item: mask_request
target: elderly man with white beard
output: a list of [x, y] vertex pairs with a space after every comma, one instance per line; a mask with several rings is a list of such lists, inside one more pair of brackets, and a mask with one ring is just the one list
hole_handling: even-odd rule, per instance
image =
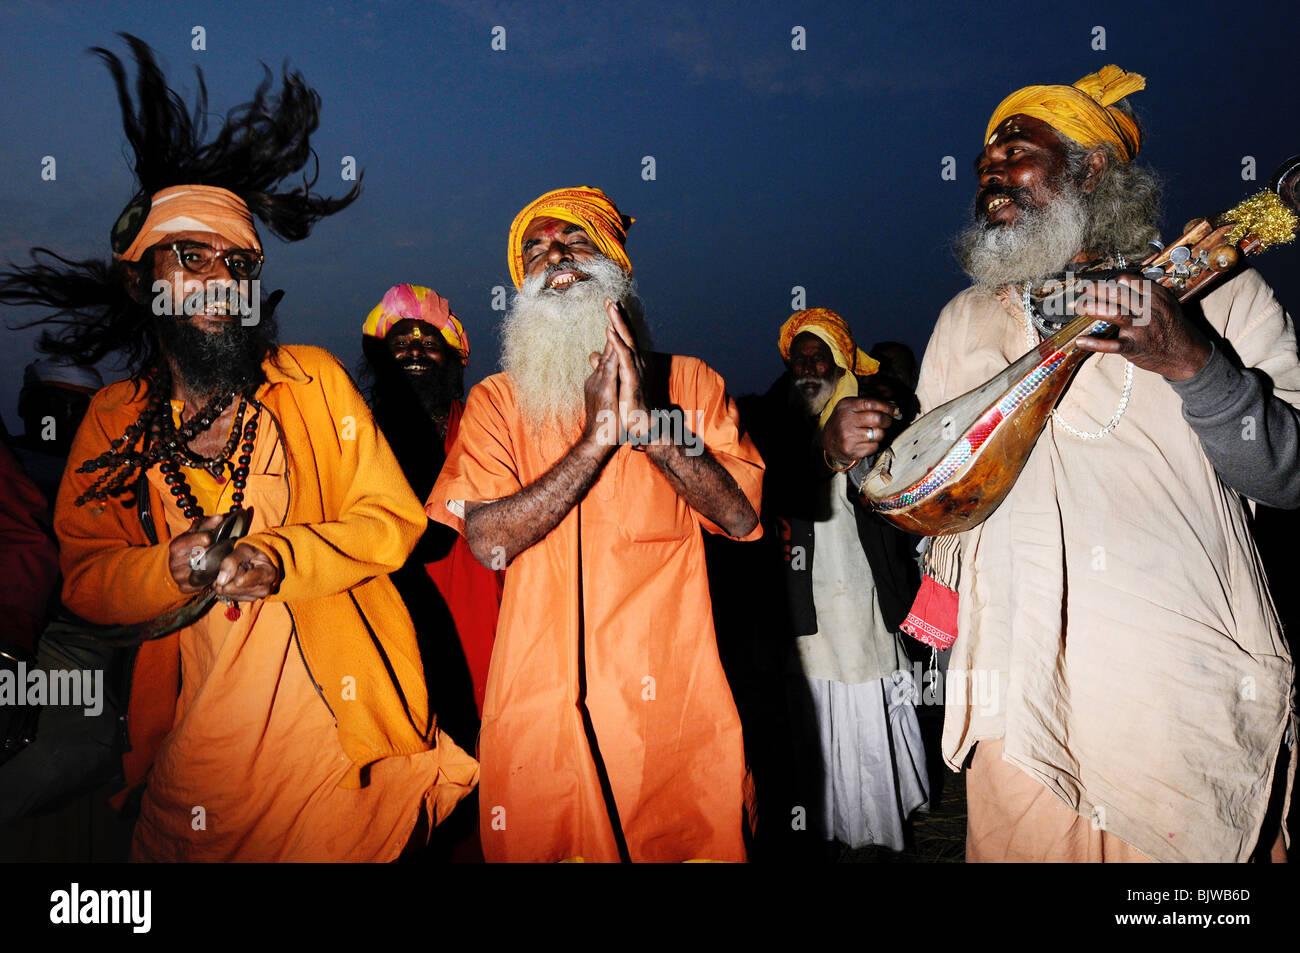
[[630, 861], [745, 860], [743, 829], [746, 776], [739, 719], [715, 646], [701, 528], [737, 539], [757, 539], [763, 465], [716, 373], [695, 358], [651, 353], [624, 246], [630, 222], [600, 190], [584, 187], [548, 192], [521, 210], [511, 229], [507, 256], [518, 292], [503, 329], [503, 371], [470, 392], [458, 439], [429, 498], [428, 515], [463, 532], [480, 562], [507, 571], [483, 714], [481, 824], [484, 855], [490, 861]]
[[[1300, 507], [1300, 367], [1292, 322], [1257, 273], [1247, 270], [1194, 303], [1181, 304], [1161, 286], [1125, 276], [1074, 308], [1120, 326], [1116, 339], [1080, 338], [1097, 356], [1080, 367], [1004, 503], [976, 529], [936, 540], [930, 565], [939, 579], [925, 584], [912, 614], [935, 644], [951, 644], [942, 753], [954, 771], [967, 765], [968, 861], [1234, 861], [1285, 857], [1280, 819], [1294, 773], [1293, 665], [1248, 527], [1246, 499], [1286, 508]], [[1012, 94], [993, 113], [977, 163], [976, 222], [957, 242], [963, 264], [976, 283], [944, 307], [927, 348], [917, 391], [926, 412], [988, 380], [1040, 341], [1041, 331], [1020, 303], [1026, 286], [1083, 261], [1136, 262], [1156, 233], [1157, 192], [1153, 176], [1132, 162], [1142, 137], [1123, 97], [1145, 87], [1144, 78], [1110, 66], [1069, 86], [1031, 86]], [[839, 464], [870, 454], [883, 421], [850, 406], [827, 426], [824, 447]]]
[[[816, 308], [796, 312], [781, 326], [776, 345], [787, 369], [762, 397], [740, 399], [742, 417], [767, 466], [762, 507], [767, 539], [750, 550], [761, 550], [779, 575], [756, 598], [752, 581], [746, 584], [745, 602], [730, 609], [738, 617], [757, 599], [768, 598], [751, 624], [784, 649], [780, 661], [794, 738], [779, 754], [782, 774], [794, 782], [789, 799], [776, 813], [804, 806], [808, 830], [818, 842], [835, 842], [853, 849], [875, 844], [896, 851], [904, 850], [907, 817], [929, 800], [929, 784], [915, 703], [917, 696], [899, 629], [915, 596], [918, 582], [913, 540], [859, 503], [844, 473], [829, 470], [820, 442], [821, 428], [842, 399], [871, 398], [870, 407], [894, 415], [896, 406], [883, 398], [878, 363], [857, 347], [847, 321], [830, 309]], [[756, 776], [767, 808], [769, 777], [756, 762]], [[790, 841], [812, 851], [820, 847], [806, 836]]]

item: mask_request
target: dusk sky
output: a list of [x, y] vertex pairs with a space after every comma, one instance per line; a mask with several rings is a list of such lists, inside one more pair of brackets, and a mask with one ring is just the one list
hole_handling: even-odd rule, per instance
[[[1188, 219], [1222, 209], [1264, 186], [1278, 162], [1300, 150], [1296, 124], [1296, 18], [1273, 4], [1067, 5], [901, 3], [700, 4], [526, 3], [178, 3], [0, 3], [6, 53], [0, 60], [0, 260], [25, 261], [28, 247], [41, 244], [72, 257], [107, 256], [109, 228], [133, 191], [116, 100], [105, 68], [85, 50], [95, 44], [126, 52], [115, 31], [136, 33], [156, 49], [174, 87], [192, 99], [195, 65], [203, 69], [216, 113], [248, 99], [266, 65], [300, 70], [323, 98], [318, 189], [341, 195], [343, 157], [352, 156], [364, 173], [363, 196], [301, 243], [285, 245], [266, 233], [264, 284], [287, 292], [279, 313], [282, 342], [324, 345], [355, 369], [364, 314], [398, 281], [430, 285], [449, 298], [471, 337], [469, 384], [496, 370], [498, 349], [493, 287], [510, 287], [504, 242], [517, 209], [548, 188], [599, 185], [636, 221], [627, 245], [658, 349], [700, 356], [721, 372], [735, 395], [764, 389], [782, 369], [775, 342], [796, 285], [806, 289], [806, 305], [833, 308], [848, 318], [861, 344], [900, 338], [921, 353], [941, 306], [966, 284], [948, 246], [969, 215], [975, 186], [972, 166], [990, 112], [1007, 93], [1029, 83], [1068, 83], [1110, 62], [1147, 76], [1148, 89], [1130, 97], [1149, 133], [1139, 159], [1158, 170], [1166, 186], [1166, 239]], [[35, 331], [6, 331], [0, 359], [0, 409], [12, 433], [22, 429], [15, 412], [22, 367], [34, 358]], [[1293, 316], [1300, 307], [1300, 256], [1292, 245], [1255, 260]], [[940, 178], [945, 156], [955, 157], [956, 181]], [[56, 158], [56, 180], [41, 180], [45, 156]], [[1243, 157], [1255, 157], [1256, 181], [1243, 181]], [[492, 50], [494, 27], [504, 27], [505, 51]], [[804, 27], [806, 50], [791, 49], [795, 27]], [[191, 47], [194, 27], [205, 30], [206, 51]], [[6, 326], [34, 315], [8, 309]]]

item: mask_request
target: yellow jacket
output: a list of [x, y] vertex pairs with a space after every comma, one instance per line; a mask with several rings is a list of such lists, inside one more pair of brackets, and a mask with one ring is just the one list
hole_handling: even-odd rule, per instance
[[[354, 766], [344, 786], [361, 786], [363, 767], [387, 756], [414, 754], [434, 746], [436, 719], [429, 709], [419, 650], [410, 617], [387, 575], [405, 562], [426, 527], [426, 517], [362, 397], [341, 364], [325, 350], [305, 346], [285, 346], [263, 364], [267, 379], [255, 394], [279, 428], [286, 459], [290, 499], [285, 524], [247, 536], [242, 541], [268, 554], [282, 571], [279, 591], [268, 598], [288, 604], [307, 667], [336, 718], [341, 744]], [[128, 381], [118, 381], [97, 393], [74, 441], [56, 505], [55, 528], [60, 541], [64, 605], [89, 621], [108, 624], [140, 624], [179, 606], [190, 598], [180, 592], [168, 569], [167, 540], [150, 546], [135, 509], [119, 499], [72, 505], [96, 475], [76, 473], [77, 465], [102, 453], [140, 413], [148, 398]], [[135, 663], [128, 723], [133, 750], [125, 765], [128, 785], [141, 781], [161, 738], [170, 730], [177, 693], [177, 635], [142, 644]], [[150, 486], [151, 510], [161, 533], [165, 531], [162, 497]], [[342, 698], [346, 677], [354, 680], [349, 701]]]

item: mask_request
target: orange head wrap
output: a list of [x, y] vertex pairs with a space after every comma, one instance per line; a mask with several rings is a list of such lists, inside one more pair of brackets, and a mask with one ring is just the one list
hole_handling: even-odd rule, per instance
[[524, 270], [522, 248], [522, 236], [533, 220], [542, 217], [549, 217], [581, 226], [603, 254], [630, 274], [632, 267], [624, 249], [627, 228], [636, 220], [622, 215], [616, 206], [600, 189], [582, 186], [555, 190], [544, 194], [527, 205], [518, 214], [511, 225], [508, 242], [508, 259], [511, 277], [516, 287], [521, 288], [524, 281]]
[[1041, 120], [1088, 149], [1103, 142], [1111, 145], [1122, 162], [1129, 162], [1137, 155], [1140, 144], [1139, 130], [1133, 119], [1112, 105], [1131, 93], [1145, 88], [1145, 77], [1110, 65], [1069, 85], [1026, 86], [1004, 99], [994, 112], [985, 133], [986, 144], [996, 127], [1011, 115], [1021, 114]]
[[[261, 252], [261, 246], [248, 205], [235, 194], [223, 188], [199, 185], [181, 185], [164, 189], [152, 195], [148, 212], [130, 244], [117, 257], [125, 261], [138, 262], [146, 250], [178, 232], [208, 232], [218, 235], [234, 247]], [[115, 243], [125, 238], [133, 224], [132, 216], [141, 206], [129, 206], [114, 230]]]
[[782, 358], [788, 363], [793, 342], [799, 333], [810, 333], [824, 341], [829, 347], [836, 365], [858, 376], [867, 376], [876, 372], [879, 366], [878, 362], [856, 347], [852, 334], [845, 320], [835, 312], [828, 309], [816, 308], [795, 312], [783, 325], [779, 334], [778, 345]]
[[458, 355], [462, 364], [467, 364], [469, 353], [468, 338], [461, 323], [450, 310], [448, 301], [428, 287], [400, 284], [389, 289], [380, 303], [373, 308], [363, 323], [362, 333], [382, 340], [395, 324], [403, 320], [411, 320], [431, 324]]

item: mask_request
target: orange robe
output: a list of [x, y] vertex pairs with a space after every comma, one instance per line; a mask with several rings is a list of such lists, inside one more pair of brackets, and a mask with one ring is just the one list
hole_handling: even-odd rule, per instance
[[[482, 844], [488, 861], [618, 861], [620, 835], [633, 861], [745, 860], [742, 832], [746, 776], [740, 724], [715, 644], [701, 530], [723, 531], [687, 505], [645, 455], [624, 445], [612, 456], [583, 500], [541, 541], [518, 556], [509, 567], [490, 669], [480, 743]], [[428, 515], [464, 532], [460, 502], [501, 499], [536, 481], [570, 448], [577, 436], [534, 432], [520, 415], [509, 377], [498, 373], [471, 391], [458, 439], [429, 499]], [[716, 373], [696, 358], [674, 356], [669, 377], [669, 399], [689, 415], [688, 423], [759, 511], [763, 465]], [[613, 805], [601, 790], [607, 781]]]
[[[140, 647], [127, 719], [133, 749], [123, 765], [131, 782], [149, 771], [132, 853], [137, 860], [392, 860], [399, 854], [423, 814], [429, 827], [446, 816], [476, 781], [476, 764], [441, 731], [428, 711], [413, 627], [385, 574], [403, 563], [424, 526], [423, 516], [358, 392], [333, 357], [315, 348], [287, 347], [265, 367], [268, 381], [256, 392], [262, 408], [244, 504], [253, 507], [254, 524], [245, 542], [269, 555], [284, 575], [277, 594], [242, 606], [238, 620], [229, 620], [220, 604], [189, 628]], [[68, 468], [56, 508], [68, 607], [95, 622], [141, 622], [185, 601], [167, 569], [167, 539], [188, 527], [154, 469], [148, 476], [152, 514], [161, 543], [148, 545], [134, 510], [115, 502], [72, 505], [92, 477]], [[96, 455], [139, 413], [146, 398], [123, 381], [98, 393], [72, 448], [73, 461]], [[228, 510], [231, 488], [190, 479], [207, 512]]]

